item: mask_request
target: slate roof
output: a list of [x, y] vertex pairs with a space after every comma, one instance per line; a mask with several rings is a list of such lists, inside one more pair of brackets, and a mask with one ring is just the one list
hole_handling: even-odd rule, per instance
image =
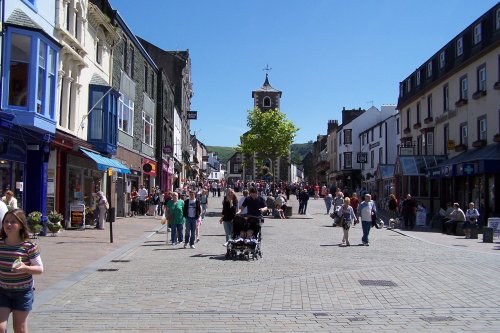
[[105, 86], [109, 86], [109, 83], [105, 81], [102, 77], [97, 74], [94, 73], [91, 79], [90, 84], [97, 85]]
[[280, 93], [282, 92], [272, 87], [269, 82], [268, 78], [268, 74], [266, 72], [266, 77], [265, 81], [263, 85], [260, 89], [253, 91], [256, 92], [273, 92]]
[[7, 24], [9, 24], [26, 27], [28, 28], [37, 29], [43, 30], [41, 26], [40, 26], [35, 22], [25, 13], [23, 11], [19, 9], [15, 9], [6, 21]]

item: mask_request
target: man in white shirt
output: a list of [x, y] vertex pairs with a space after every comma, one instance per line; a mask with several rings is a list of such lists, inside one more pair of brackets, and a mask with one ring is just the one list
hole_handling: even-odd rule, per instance
[[364, 246], [369, 246], [369, 242], [368, 237], [370, 230], [372, 226], [372, 215], [376, 213], [376, 208], [375, 204], [371, 199], [371, 194], [365, 194], [365, 199], [358, 207], [358, 213], [361, 217], [361, 220], [363, 232], [362, 242]]
[[144, 185], [141, 185], [139, 191], [138, 190], [139, 204], [139, 214], [141, 215], [145, 215], [146, 211], [146, 199], [148, 195], [148, 191], [144, 188]]
[[6, 205], [9, 211], [16, 209], [18, 209], [17, 199], [14, 196], [13, 192], [9, 190], [5, 193], [5, 196], [1, 199]]

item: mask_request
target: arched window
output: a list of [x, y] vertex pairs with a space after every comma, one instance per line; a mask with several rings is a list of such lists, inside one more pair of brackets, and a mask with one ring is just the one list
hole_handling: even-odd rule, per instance
[[263, 102], [263, 107], [271, 107], [271, 98], [269, 96], [265, 96], [267, 97], [264, 97]]

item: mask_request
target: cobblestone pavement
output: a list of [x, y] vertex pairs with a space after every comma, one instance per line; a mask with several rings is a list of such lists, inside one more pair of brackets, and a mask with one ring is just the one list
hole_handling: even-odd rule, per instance
[[[224, 229], [218, 222], [221, 206], [219, 200], [211, 200], [208, 217], [203, 225], [202, 238], [194, 250], [166, 244], [166, 233], [153, 233], [131, 240], [128, 244], [75, 273], [82, 275], [71, 284], [60, 281], [42, 290], [35, 300], [35, 308], [29, 318], [30, 332], [352, 332], [418, 332], [429, 331], [452, 332], [500, 332], [500, 251], [492, 249], [493, 244], [483, 244], [480, 250], [458, 246], [437, 244], [440, 240], [424, 240], [424, 233], [417, 238], [409, 233], [371, 229], [369, 246], [338, 247], [343, 234], [341, 228], [332, 228], [322, 200], [310, 200], [308, 210], [311, 219], [267, 220], [263, 226], [262, 258], [256, 261], [224, 260]], [[351, 228], [351, 244], [356, 245], [361, 241], [361, 227]]]

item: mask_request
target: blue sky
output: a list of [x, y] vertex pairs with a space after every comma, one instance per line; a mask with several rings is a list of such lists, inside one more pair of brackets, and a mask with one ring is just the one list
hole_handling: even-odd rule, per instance
[[264, 69], [268, 63], [272, 69], [269, 74], [270, 85], [282, 91], [281, 109], [300, 129], [294, 142], [301, 143], [316, 139], [317, 134], [325, 134], [329, 118], [341, 120], [341, 108], [364, 108], [397, 103], [399, 83], [475, 20], [496, 4], [498, 0], [385, 0], [373, 1], [349, 0], [209, 0], [144, 0], [140, 2], [128, 0], [110, 0], [112, 5], [121, 15], [135, 34], [166, 50], [189, 50], [192, 62], [192, 76], [194, 91], [191, 109], [198, 111], [198, 120], [191, 121], [191, 129], [206, 145], [236, 146], [242, 133], [246, 131], [246, 111], [253, 107], [251, 92], [261, 87], [265, 78]]

